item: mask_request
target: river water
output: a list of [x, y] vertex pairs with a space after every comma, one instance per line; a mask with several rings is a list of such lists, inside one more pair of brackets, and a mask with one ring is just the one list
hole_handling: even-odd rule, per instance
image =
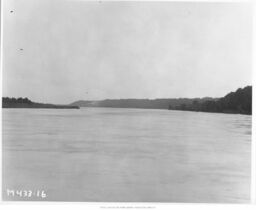
[[[250, 201], [250, 165], [251, 143], [251, 116], [243, 115], [143, 109], [87, 108], [70, 110], [52, 109], [3, 109], [3, 188], [2, 192], [4, 200], [25, 200], [115, 202], [199, 202], [222, 203], [246, 203]], [[14, 195], [6, 191], [17, 191], [21, 190], [33, 192], [30, 197], [18, 193]], [[47, 197], [40, 197], [42, 191]]]

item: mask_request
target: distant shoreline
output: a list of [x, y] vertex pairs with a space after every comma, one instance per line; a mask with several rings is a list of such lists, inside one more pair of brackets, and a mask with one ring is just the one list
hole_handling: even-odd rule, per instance
[[213, 98], [209, 97], [199, 98], [182, 98], [142, 99], [109, 99], [94, 101], [89, 101], [83, 100], [77, 101], [67, 105], [61, 105], [38, 103], [30, 101], [28, 98], [17, 98], [2, 97], [2, 108], [37, 108], [60, 109], [78, 109], [81, 107], [94, 107], [117, 108], [127, 108], [150, 109], [156, 109], [175, 110], [186, 111], [203, 112], [214, 113], [237, 114], [252, 115], [252, 86], [247, 86], [243, 88], [238, 88], [235, 92], [231, 92], [220, 98]]
[[81, 107], [93, 107], [126, 108], [154, 109], [163, 109], [187, 111], [204, 112], [212, 113], [239, 114], [252, 115], [252, 86], [247, 86], [243, 88], [238, 88], [235, 92], [231, 92], [220, 98], [213, 98], [209, 97], [199, 98], [172, 98], [150, 99], [109, 99], [92, 101], [86, 100], [82, 100], [76, 101], [70, 104]]
[[30, 101], [28, 98], [13, 98], [3, 97], [2, 100], [2, 108], [9, 108], [13, 109], [18, 108], [23, 108], [44, 109], [77, 109], [81, 108], [79, 106], [71, 105], [60, 105], [50, 104], [38, 103]]

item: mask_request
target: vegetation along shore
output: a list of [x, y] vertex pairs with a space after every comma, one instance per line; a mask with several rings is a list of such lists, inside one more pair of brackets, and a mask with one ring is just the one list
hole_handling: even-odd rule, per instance
[[15, 98], [3, 97], [2, 100], [2, 108], [40, 108], [57, 109], [79, 109], [79, 106], [61, 105], [47, 104], [43, 103], [39, 103], [33, 102], [27, 98]]
[[252, 86], [246, 86], [246, 87], [237, 89], [235, 92], [229, 92], [226, 96], [219, 98], [203, 97], [205, 98], [184, 98], [150, 99], [111, 99], [92, 101], [86, 100], [82, 100], [74, 102], [68, 105], [59, 105], [40, 103], [33, 102], [27, 98], [17, 98], [2, 97], [2, 108], [43, 108], [66, 109], [79, 109], [79, 107], [98, 107], [121, 108], [131, 108], [154, 109], [167, 109], [171, 110], [194, 111], [207, 112], [222, 113], [245, 114], [252, 115]]
[[232, 92], [221, 98], [213, 98], [209, 97], [199, 98], [171, 98], [149, 99], [117, 99], [95, 100], [83, 100], [75, 101], [69, 105], [75, 106], [84, 107], [99, 107], [122, 108], [132, 108], [155, 109], [167, 109], [171, 110], [194, 111], [208, 112], [231, 113], [248, 114], [252, 114], [252, 86], [248, 86], [243, 88], [239, 88], [236, 92]]

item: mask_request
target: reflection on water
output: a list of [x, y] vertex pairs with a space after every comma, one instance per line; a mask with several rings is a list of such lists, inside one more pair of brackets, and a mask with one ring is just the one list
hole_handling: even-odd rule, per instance
[[[91, 201], [162, 202], [229, 202], [240, 203], [249, 202], [250, 196], [250, 161], [251, 129], [251, 116], [240, 115], [160, 110], [97, 108], [82, 108], [78, 110], [41, 109], [3, 109], [3, 199], [8, 200], [29, 199], [27, 198], [7, 197], [5, 189], [44, 190], [48, 193], [44, 200], [81, 201]], [[41, 200], [31, 196], [30, 200]]]

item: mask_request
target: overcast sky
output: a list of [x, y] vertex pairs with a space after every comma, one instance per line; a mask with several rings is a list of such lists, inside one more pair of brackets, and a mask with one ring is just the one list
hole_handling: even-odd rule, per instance
[[34, 101], [58, 103], [70, 103], [76, 100], [116, 98], [164, 98], [187, 97], [220, 97], [231, 91], [251, 84], [251, 78], [252, 12], [251, 5], [243, 3], [181, 3], [167, 2], [161, 3], [147, 2], [90, 2], [66, 0], [4, 0], [3, 39], [3, 96], [18, 97], [27, 97]]

